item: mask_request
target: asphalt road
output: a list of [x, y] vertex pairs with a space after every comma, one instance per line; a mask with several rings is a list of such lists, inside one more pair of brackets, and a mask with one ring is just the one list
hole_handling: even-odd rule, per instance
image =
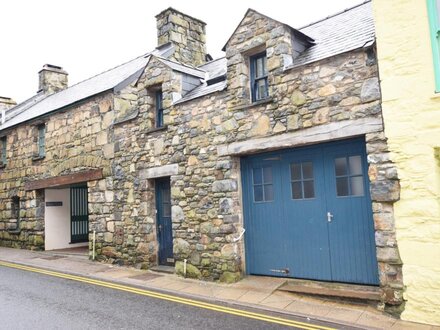
[[285, 326], [267, 322], [186, 305], [136, 294], [31, 272], [0, 266], [0, 329], [160, 329], [164, 330], [173, 329], [285, 329]]

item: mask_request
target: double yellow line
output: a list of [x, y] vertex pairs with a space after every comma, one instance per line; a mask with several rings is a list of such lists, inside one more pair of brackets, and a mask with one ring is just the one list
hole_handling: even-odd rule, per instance
[[333, 328], [326, 327], [292, 320], [246, 311], [199, 301], [193, 300], [156, 292], [118, 284], [84, 277], [46, 270], [38, 268], [0, 261], [0, 266], [18, 269], [46, 275], [81, 282], [109, 288], [141, 295], [169, 301], [196, 307], [229, 314], [267, 322], [309, 330], [336, 330]]

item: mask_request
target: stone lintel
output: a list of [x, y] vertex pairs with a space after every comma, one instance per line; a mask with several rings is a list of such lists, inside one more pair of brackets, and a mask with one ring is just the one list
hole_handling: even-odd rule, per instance
[[93, 170], [84, 171], [72, 174], [49, 178], [32, 181], [25, 183], [25, 190], [34, 190], [55, 187], [84, 182], [102, 179], [103, 177], [103, 169], [95, 169]]
[[259, 138], [222, 145], [218, 146], [217, 151], [219, 156], [238, 155], [242, 155], [279, 149], [295, 147], [322, 142], [354, 137], [369, 133], [378, 132], [383, 130], [382, 118], [360, 118], [362, 119], [349, 120], [338, 122], [334, 122], [289, 133], [269, 137]]
[[151, 179], [170, 176], [179, 174], [178, 173], [178, 164], [171, 164], [167, 165], [156, 167], [140, 170], [139, 175], [141, 179]]

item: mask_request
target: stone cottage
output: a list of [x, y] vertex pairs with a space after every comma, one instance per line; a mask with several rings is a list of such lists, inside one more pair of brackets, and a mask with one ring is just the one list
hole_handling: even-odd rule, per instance
[[374, 26], [370, 2], [365, 3], [298, 29], [249, 9], [224, 46], [225, 57], [213, 60], [206, 52], [205, 22], [169, 8], [157, 15], [158, 47], [151, 52], [68, 88], [67, 73], [60, 67], [46, 65], [39, 73], [39, 92], [28, 100], [15, 106], [10, 99], [2, 99], [0, 191], [0, 245], [43, 250], [57, 249], [86, 244], [98, 260], [147, 268], [160, 265], [173, 267], [177, 273], [204, 280], [237, 281], [246, 274], [357, 284], [376, 292], [386, 311], [397, 314], [403, 309], [401, 263], [395, 239], [393, 205], [399, 198], [399, 183], [383, 131]]

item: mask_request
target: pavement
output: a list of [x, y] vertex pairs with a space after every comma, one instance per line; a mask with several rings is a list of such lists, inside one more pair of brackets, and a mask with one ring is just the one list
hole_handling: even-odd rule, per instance
[[186, 279], [173, 274], [166, 274], [126, 267], [112, 265], [89, 260], [85, 255], [80, 255], [66, 251], [48, 251], [40, 252], [0, 247], [0, 260], [3, 261], [101, 280], [163, 292], [193, 299], [200, 299], [206, 301], [219, 302], [242, 307], [258, 309], [262, 311], [275, 312], [293, 316], [306, 317], [317, 320], [366, 329], [379, 329], [408, 330], [412, 329], [431, 330], [440, 330], [440, 327], [400, 320], [391, 317], [379, 311], [373, 306], [361, 303], [345, 302], [279, 291], [276, 289], [284, 282], [282, 278], [247, 276], [237, 283], [227, 284]]

